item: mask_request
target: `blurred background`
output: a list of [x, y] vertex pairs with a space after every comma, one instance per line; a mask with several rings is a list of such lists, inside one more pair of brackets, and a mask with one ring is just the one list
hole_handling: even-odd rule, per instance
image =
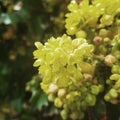
[[41, 80], [41, 76], [36, 74], [38, 73], [37, 68], [32, 67], [34, 61], [32, 52], [36, 49], [34, 45], [34, 41], [39, 41], [43, 43], [47, 41], [47, 39], [52, 36], [56, 37], [61, 35], [65, 33], [64, 22], [65, 16], [64, 16], [67, 11], [67, 6], [70, 0], [35, 0], [0, 0], [0, 120], [57, 120], [61, 120], [59, 115], [59, 111], [55, 108], [54, 108], [52, 104], [48, 102], [47, 97], [40, 88], [39, 84]]

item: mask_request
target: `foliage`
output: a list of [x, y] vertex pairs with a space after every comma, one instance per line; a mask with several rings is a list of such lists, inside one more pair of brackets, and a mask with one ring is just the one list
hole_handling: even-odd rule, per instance
[[[120, 41], [119, 29], [120, 1], [118, 0], [111, 1], [107, 0], [96, 0], [88, 1], [90, 0], [77, 1], [73, 0], [68, 6], [68, 9], [70, 12], [66, 14], [65, 24], [66, 30], [66, 35], [61, 36], [56, 38], [52, 37], [43, 45], [39, 42], [35, 42], [35, 46], [38, 48], [33, 53], [35, 59], [37, 59], [34, 63], [34, 67], [39, 67], [38, 70], [43, 77], [41, 84], [41, 87], [48, 96], [48, 99], [53, 102], [56, 107], [60, 108], [61, 112], [62, 119], [74, 119], [72, 120], [81, 119], [107, 119], [101, 116], [106, 110], [107, 118], [109, 120], [118, 120], [120, 117], [119, 115], [120, 111], [119, 107], [120, 105], [120, 62], [120, 51], [119, 47]], [[96, 108], [98, 111], [103, 104], [104, 108], [105, 109], [95, 112]], [[113, 110], [109, 110], [115, 106]]]

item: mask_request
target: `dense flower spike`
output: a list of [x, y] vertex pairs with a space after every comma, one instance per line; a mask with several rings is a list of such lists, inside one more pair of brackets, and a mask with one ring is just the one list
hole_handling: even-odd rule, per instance
[[[61, 36], [63, 37], [54, 38], [50, 38], [43, 46], [41, 43], [37, 42], [36, 41], [35, 45], [38, 49], [34, 51], [34, 58], [37, 59], [34, 64], [34, 66], [39, 67], [39, 73], [43, 76], [43, 80], [41, 84], [41, 88], [48, 94], [48, 100], [53, 101], [55, 106], [64, 110], [61, 113], [63, 117], [64, 118], [66, 114], [65, 111], [71, 113], [70, 118], [76, 118], [81, 119], [84, 115], [83, 116], [85, 109], [86, 111], [87, 106], [91, 106], [95, 105], [96, 101], [96, 95], [98, 95], [100, 91], [100, 86], [96, 85], [92, 85], [92, 78], [94, 71], [94, 65], [86, 60], [91, 59], [92, 62], [93, 57], [93, 53], [94, 49], [93, 45], [87, 43], [87, 41], [83, 38], [77, 38], [72, 40], [69, 36], [65, 35]], [[74, 113], [74, 109], [77, 109], [77, 113]], [[80, 117], [78, 113], [82, 113]], [[72, 107], [69, 105], [73, 104]], [[85, 97], [85, 102], [84, 100]]]

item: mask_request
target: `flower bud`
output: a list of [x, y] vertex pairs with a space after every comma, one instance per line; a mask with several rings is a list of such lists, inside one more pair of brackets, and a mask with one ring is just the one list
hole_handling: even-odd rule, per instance
[[120, 78], [120, 74], [113, 74], [110, 76], [110, 80], [118, 80]]
[[118, 94], [116, 90], [115, 89], [111, 89], [109, 92], [110, 96], [113, 98], [117, 98], [118, 96]]
[[105, 58], [105, 60], [104, 60], [106, 65], [108, 66], [112, 66], [115, 61], [115, 57], [111, 55], [107, 55]]
[[105, 101], [110, 101], [110, 97], [107, 93], [104, 97]]
[[58, 97], [62, 98], [65, 97], [66, 93], [66, 90], [64, 89], [59, 89], [58, 92]]
[[76, 120], [78, 118], [79, 114], [76, 112], [74, 112], [70, 114], [70, 118], [74, 120]]
[[94, 70], [94, 67], [90, 64], [86, 62], [82, 62], [84, 63], [80, 64], [81, 72], [84, 73], [93, 74]]
[[88, 81], [88, 80], [92, 79], [92, 75], [90, 74], [85, 73], [83, 76], [84, 76], [84, 82]]
[[95, 85], [92, 85], [91, 88], [91, 93], [95, 95], [98, 95], [100, 91], [99, 86]]
[[81, 30], [77, 32], [76, 35], [77, 38], [86, 38], [86, 32], [82, 30]]
[[58, 86], [54, 84], [51, 84], [49, 87], [49, 93], [56, 93], [58, 90]]
[[54, 101], [55, 97], [53, 94], [49, 94], [48, 96], [48, 100], [52, 102]]
[[90, 94], [88, 94], [85, 99], [86, 103], [90, 105], [90, 106], [94, 106], [96, 102], [96, 97], [94, 95]]
[[54, 105], [59, 108], [61, 108], [63, 104], [61, 100], [59, 99], [61, 98], [56, 98], [54, 102]]
[[96, 45], [100, 45], [102, 42], [102, 37], [96, 36], [96, 38], [95, 36], [93, 40]]
[[101, 29], [99, 32], [99, 36], [103, 37], [107, 37], [108, 35], [108, 30], [104, 29]]
[[60, 113], [63, 119], [67, 119], [67, 114], [66, 110], [62, 110]]

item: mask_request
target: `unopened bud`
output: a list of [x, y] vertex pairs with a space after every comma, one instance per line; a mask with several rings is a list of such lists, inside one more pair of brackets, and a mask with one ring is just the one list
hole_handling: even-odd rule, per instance
[[93, 40], [96, 45], [100, 45], [102, 42], [102, 37], [96, 36], [96, 38], [95, 36]]
[[58, 93], [58, 97], [62, 98], [65, 97], [66, 93], [66, 90], [64, 89], [59, 89]]
[[104, 60], [106, 65], [108, 66], [112, 66], [115, 61], [115, 57], [111, 55], [107, 55], [105, 58], [105, 60]]
[[52, 102], [54, 101], [55, 97], [53, 94], [49, 94], [48, 96], [48, 100]]
[[88, 80], [92, 79], [92, 75], [90, 74], [85, 73], [84, 76], [84, 82], [88, 81]]
[[58, 86], [54, 84], [51, 84], [49, 87], [49, 92], [52, 93], [56, 93], [58, 90]]
[[56, 98], [54, 102], [54, 105], [59, 108], [61, 108], [63, 104], [62, 101], [58, 98]]

